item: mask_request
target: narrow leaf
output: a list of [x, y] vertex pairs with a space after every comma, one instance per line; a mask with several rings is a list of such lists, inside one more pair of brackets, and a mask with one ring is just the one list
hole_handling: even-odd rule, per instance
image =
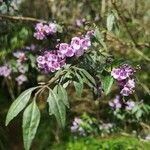
[[83, 90], [83, 84], [79, 82], [74, 81], [74, 83], [73, 81], [76, 92], [77, 96], [81, 97]]
[[102, 87], [106, 95], [109, 93], [113, 84], [114, 79], [110, 76], [105, 76], [102, 80]]
[[86, 77], [89, 81], [95, 85], [96, 85], [95, 79], [84, 69], [79, 69], [81, 72], [82, 70], [82, 72]]
[[38, 87], [32, 87], [34, 88], [30, 88], [26, 90], [21, 94], [20, 95], [12, 104], [9, 109], [6, 119], [6, 124], [5, 122], [6, 126], [7, 126], [11, 120], [19, 114], [19, 112], [20, 112], [24, 109], [28, 102], [31, 96], [33, 90], [34, 90]]
[[114, 15], [112, 13], [108, 15], [107, 20], [107, 29], [108, 31], [112, 31], [113, 27], [113, 26], [115, 19]]
[[40, 112], [36, 103], [34, 99], [33, 101], [25, 110], [23, 114], [23, 134], [24, 146], [25, 150], [29, 150], [31, 146], [32, 142], [32, 141], [34, 138], [40, 121]]
[[50, 89], [49, 91], [49, 95], [47, 101], [49, 105], [49, 113], [50, 115], [53, 114], [55, 115], [56, 119], [60, 126], [64, 127], [65, 125], [66, 113], [66, 109], [64, 103], [63, 104], [62, 100], [60, 100], [57, 94], [57, 93]]
[[59, 83], [57, 90], [60, 101], [61, 99], [65, 105], [69, 108], [69, 105], [67, 92], [65, 88], [61, 85]]

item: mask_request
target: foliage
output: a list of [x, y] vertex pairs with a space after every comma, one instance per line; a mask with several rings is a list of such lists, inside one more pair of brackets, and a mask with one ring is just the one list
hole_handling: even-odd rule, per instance
[[[90, 149], [97, 150], [95, 149], [109, 150], [107, 149], [114, 150], [121, 150], [119, 149], [126, 150], [132, 149], [135, 150], [148, 150], [149, 148], [149, 143], [147, 142], [141, 142], [137, 139], [133, 137], [124, 137], [119, 135], [116, 137], [110, 137], [107, 139], [102, 139], [96, 138], [96, 139], [91, 137], [87, 138], [82, 138], [72, 139], [66, 144], [66, 148], [63, 149], [72, 150], [79, 150], [81, 149], [86, 150]], [[56, 149], [57, 149], [57, 147], [53, 147]]]

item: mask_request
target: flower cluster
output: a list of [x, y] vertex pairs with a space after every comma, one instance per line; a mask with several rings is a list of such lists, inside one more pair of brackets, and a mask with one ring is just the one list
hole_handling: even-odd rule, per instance
[[53, 72], [60, 69], [61, 68], [65, 65], [66, 58], [76, 56], [74, 57], [79, 57], [84, 54], [85, 51], [91, 46], [91, 42], [90, 37], [92, 36], [92, 32], [87, 32], [86, 36], [81, 38], [79, 37], [73, 37], [70, 43], [71, 44], [65, 43], [60, 43], [58, 47], [58, 50], [45, 51], [45, 53], [44, 54], [37, 57], [38, 68], [40, 69], [46, 73]]
[[13, 53], [14, 57], [15, 57], [17, 58], [17, 62], [16, 66], [19, 73], [21, 73], [18, 77], [17, 76], [15, 80], [17, 81], [18, 85], [22, 85], [26, 80], [27, 82], [27, 77], [25, 75], [26, 70], [24, 64], [24, 63], [27, 59], [26, 54], [25, 53], [21, 51], [18, 51]]
[[17, 59], [17, 62], [21, 63], [27, 60], [27, 58], [24, 52], [18, 51], [13, 53], [14, 57], [18, 58]]
[[132, 110], [135, 106], [135, 102], [133, 101], [129, 101], [127, 102], [126, 103], [126, 110]]
[[0, 76], [7, 77], [9, 78], [12, 71], [11, 67], [7, 64], [6, 64], [0, 67]]
[[91, 46], [91, 42], [90, 38], [86, 37], [81, 38], [79, 37], [73, 37], [70, 44], [65, 43], [61, 43], [59, 46], [59, 52], [66, 57], [70, 57], [74, 56], [79, 57], [84, 54], [85, 51]]
[[124, 96], [128, 96], [134, 92], [135, 84], [134, 78], [133, 80], [132, 78], [133, 76], [135, 71], [132, 67], [126, 64], [122, 65], [122, 66], [118, 68], [114, 68], [111, 73], [111, 74], [113, 77], [113, 78], [117, 80], [121, 89], [121, 92], [120, 93]]
[[54, 23], [45, 24], [41, 23], [37, 23], [35, 27], [36, 32], [34, 33], [34, 37], [38, 40], [43, 40], [44, 39], [49, 35], [53, 34], [57, 32], [57, 25]]
[[131, 100], [130, 100], [126, 102], [122, 102], [120, 98], [120, 96], [116, 95], [114, 99], [108, 102], [109, 106], [114, 109], [118, 109], [122, 108], [123, 104], [125, 105], [125, 109], [130, 111], [131, 110], [135, 107], [135, 102]]
[[71, 132], [74, 133], [79, 133], [79, 135], [85, 136], [86, 134], [86, 132], [82, 126], [83, 122], [82, 119], [76, 117], [73, 122], [73, 125], [71, 127]]
[[45, 73], [53, 72], [60, 69], [61, 68], [65, 65], [65, 59], [66, 58], [62, 57], [63, 56], [59, 54], [58, 51], [54, 50], [52, 51], [45, 51], [44, 55], [40, 56], [37, 57], [38, 68], [40, 69]]
[[116, 97], [111, 101], [109, 101], [109, 106], [115, 109], [123, 107], [122, 106], [122, 104], [120, 102], [120, 96], [116, 95]]
[[26, 80], [27, 82], [27, 77], [23, 74], [19, 75], [16, 79], [16, 80], [18, 84], [18, 85], [22, 85]]

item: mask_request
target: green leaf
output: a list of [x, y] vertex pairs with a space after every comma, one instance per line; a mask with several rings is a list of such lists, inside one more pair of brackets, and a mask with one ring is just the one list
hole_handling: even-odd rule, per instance
[[78, 82], [74, 81], [73, 81], [76, 92], [77, 96], [81, 97], [83, 90], [83, 83]]
[[102, 87], [106, 95], [109, 93], [113, 84], [114, 78], [113, 80], [113, 76], [112, 78], [109, 74], [109, 76], [105, 76], [102, 80]]
[[21, 94], [20, 95], [12, 104], [9, 109], [7, 115], [5, 125], [7, 126], [11, 120], [19, 114], [19, 112], [20, 112], [24, 109], [28, 102], [31, 96], [33, 90], [34, 90], [39, 87], [32, 87], [34, 88], [30, 88], [26, 90]]
[[113, 26], [115, 19], [114, 15], [112, 13], [108, 15], [107, 20], [107, 29], [108, 31], [112, 31], [113, 27]]
[[49, 90], [49, 95], [47, 101], [49, 105], [49, 113], [50, 115], [54, 114], [58, 123], [61, 127], [64, 127], [65, 126], [66, 114], [66, 109], [64, 103], [63, 104], [62, 100], [60, 100], [58, 95], [57, 95], [56, 91], [54, 91], [50, 89]]
[[94, 35], [96, 39], [99, 43], [100, 44], [101, 44], [104, 49], [107, 50], [107, 47], [105, 41], [104, 43], [104, 38], [102, 34], [99, 30], [100, 29], [96, 28], [95, 31]]
[[95, 79], [84, 69], [79, 68], [79, 69], [84, 75], [92, 84], [96, 85]]
[[67, 92], [65, 88], [61, 85], [59, 84], [57, 87], [57, 92], [60, 100], [62, 100], [65, 105], [69, 108], [69, 105]]
[[38, 107], [34, 99], [33, 101], [25, 110], [23, 114], [23, 134], [24, 146], [25, 150], [29, 150], [31, 146], [32, 142], [32, 141], [34, 138], [40, 121], [40, 112]]

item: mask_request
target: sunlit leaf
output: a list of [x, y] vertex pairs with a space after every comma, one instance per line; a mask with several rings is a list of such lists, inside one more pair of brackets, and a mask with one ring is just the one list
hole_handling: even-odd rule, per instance
[[113, 77], [109, 75], [104, 77], [103, 76], [102, 83], [102, 87], [106, 95], [109, 93], [113, 84], [114, 79], [113, 78]]
[[6, 124], [5, 122], [6, 126], [7, 126], [11, 120], [19, 114], [19, 112], [20, 112], [24, 109], [28, 102], [31, 96], [33, 90], [34, 90], [38, 87], [32, 87], [34, 88], [30, 88], [26, 90], [21, 94], [20, 95], [12, 104], [10, 108], [9, 109], [6, 119]]
[[112, 31], [115, 18], [113, 14], [112, 13], [108, 15], [107, 20], [107, 29], [108, 31]]

